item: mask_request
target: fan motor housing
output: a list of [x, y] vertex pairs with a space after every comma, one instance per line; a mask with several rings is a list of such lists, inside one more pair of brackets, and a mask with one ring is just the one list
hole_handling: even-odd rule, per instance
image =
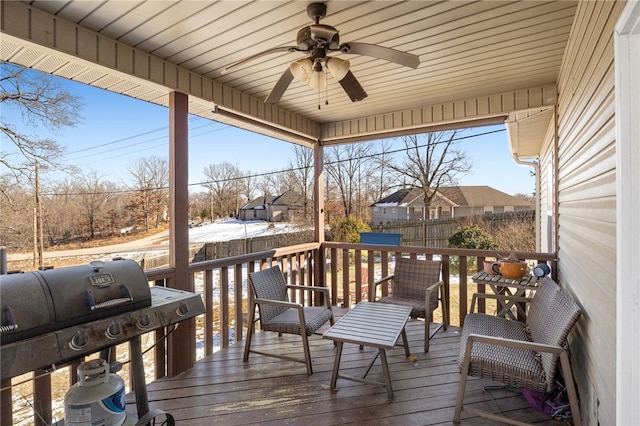
[[328, 25], [318, 24], [304, 27], [299, 30], [297, 36], [297, 45], [300, 50], [308, 50], [316, 46], [325, 47], [331, 50], [336, 50], [339, 46], [339, 33], [337, 29]]

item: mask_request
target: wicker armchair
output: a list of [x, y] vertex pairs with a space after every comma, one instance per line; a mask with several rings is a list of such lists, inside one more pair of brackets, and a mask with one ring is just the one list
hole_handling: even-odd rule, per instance
[[[249, 273], [249, 280], [252, 293], [250, 308], [250, 321], [244, 351], [244, 362], [248, 361], [250, 352], [292, 361], [305, 363], [308, 375], [313, 373], [308, 342], [308, 337], [313, 334], [328, 321], [333, 325], [334, 319], [329, 299], [328, 288], [292, 285], [287, 285], [279, 265], [264, 270]], [[259, 319], [261, 330], [289, 334], [301, 335], [304, 351], [304, 360], [288, 356], [253, 350], [251, 348], [252, 337], [255, 332], [255, 323]], [[324, 294], [325, 306], [317, 307], [305, 307], [298, 303], [289, 302], [288, 292], [292, 289], [319, 292]], [[255, 313], [257, 306], [259, 314], [256, 320]]]
[[[425, 318], [424, 343], [424, 352], [429, 352], [429, 340], [442, 328], [447, 329], [447, 305], [444, 300], [444, 283], [440, 278], [442, 265], [440, 261], [403, 258], [396, 258], [394, 274], [383, 278], [375, 282], [373, 286], [374, 302], [376, 297], [378, 285], [392, 283], [391, 295], [380, 298], [377, 302], [403, 305], [412, 307], [411, 318]], [[430, 323], [433, 313], [440, 303], [442, 310], [443, 323], [438, 323], [434, 331], [430, 333]]]
[[[569, 333], [581, 314], [581, 310], [559, 287], [549, 276], [539, 281], [537, 290], [533, 298], [528, 298], [508, 296], [508, 299], [530, 304], [526, 324], [518, 321], [480, 313], [471, 313], [465, 316], [458, 360], [461, 375], [453, 421], [459, 424], [463, 403], [467, 376], [474, 376], [543, 392], [551, 392], [558, 377], [558, 367], [562, 368], [562, 375], [564, 379], [575, 426], [581, 426], [580, 412], [567, 350], [565, 348]], [[499, 415], [466, 407], [465, 411], [490, 419], [513, 424], [524, 424]], [[503, 300], [504, 296], [489, 295], [480, 296]], [[475, 298], [481, 295], [474, 295], [472, 310], [475, 303]]]

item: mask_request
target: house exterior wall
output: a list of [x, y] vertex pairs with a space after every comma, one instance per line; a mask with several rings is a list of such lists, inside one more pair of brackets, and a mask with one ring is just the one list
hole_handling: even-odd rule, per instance
[[240, 211], [240, 219], [244, 221], [259, 220], [267, 220], [267, 209], [247, 209]]
[[[579, 5], [559, 77], [557, 169], [558, 219], [558, 282], [572, 295], [582, 308], [584, 313], [570, 337], [571, 359], [579, 389], [582, 416], [587, 425], [616, 424], [616, 340], [616, 156], [614, 97], [614, 28], [625, 2], [603, 2], [581, 1]], [[542, 164], [548, 164], [548, 158], [542, 158]], [[596, 399], [599, 403], [596, 411], [593, 406]]]
[[377, 224], [391, 222], [395, 222], [401, 220], [406, 220], [407, 214], [407, 207], [395, 207], [387, 206], [385, 207], [371, 207], [371, 223]]
[[267, 220], [274, 222], [280, 221], [284, 221], [288, 218], [286, 218], [288, 207], [283, 205], [277, 205], [275, 206], [271, 206], [270, 209], [270, 216]]

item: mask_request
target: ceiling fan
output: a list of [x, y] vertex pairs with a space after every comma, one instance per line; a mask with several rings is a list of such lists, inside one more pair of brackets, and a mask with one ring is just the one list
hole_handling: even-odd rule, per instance
[[296, 46], [285, 46], [272, 48], [245, 58], [230, 65], [223, 70], [222, 74], [238, 66], [268, 54], [280, 52], [306, 52], [307, 56], [291, 63], [280, 77], [265, 100], [265, 103], [275, 103], [279, 101], [294, 78], [299, 81], [307, 83], [315, 90], [324, 90], [326, 86], [326, 70], [339, 82], [353, 103], [366, 98], [367, 94], [351, 71], [349, 62], [326, 54], [336, 52], [368, 56], [392, 62], [416, 69], [420, 63], [418, 56], [394, 49], [373, 44], [355, 42], [339, 44], [339, 31], [332, 26], [320, 24], [320, 20], [326, 16], [326, 5], [322, 3], [312, 3], [307, 6], [307, 14], [315, 23], [299, 30], [297, 35]]

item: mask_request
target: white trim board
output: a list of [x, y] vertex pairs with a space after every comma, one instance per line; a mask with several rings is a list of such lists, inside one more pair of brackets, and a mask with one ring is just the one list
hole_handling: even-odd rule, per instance
[[640, 272], [638, 268], [640, 261], [640, 222], [637, 215], [640, 210], [640, 131], [640, 122], [637, 118], [640, 113], [640, 82], [637, 77], [640, 73], [640, 1], [628, 1], [615, 28], [615, 103], [616, 125], [616, 168], [617, 172], [616, 187], [617, 250], [616, 282], [616, 423], [622, 425], [636, 424], [640, 416], [640, 369], [637, 358], [640, 348]]

